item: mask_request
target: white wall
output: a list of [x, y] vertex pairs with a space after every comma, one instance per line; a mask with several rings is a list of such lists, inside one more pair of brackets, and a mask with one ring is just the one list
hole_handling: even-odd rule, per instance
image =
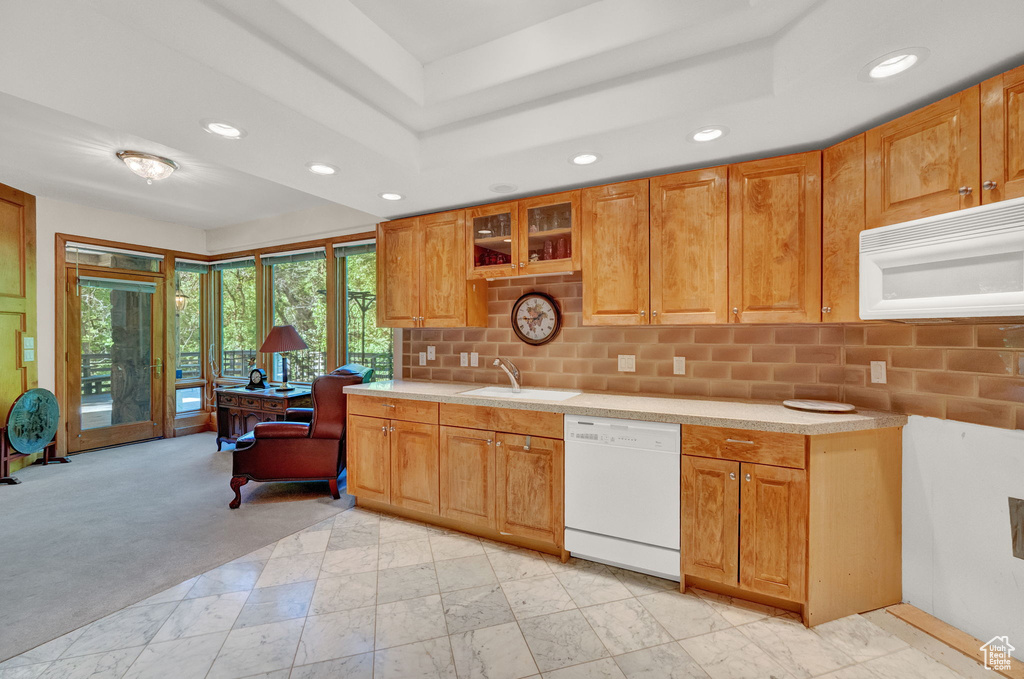
[[330, 204], [215, 229], [207, 232], [206, 246], [210, 255], [247, 249], [368, 231], [373, 231], [381, 218], [338, 204]]
[[905, 601], [984, 641], [1007, 634], [1018, 658], [1024, 659], [1024, 560], [1013, 558], [1007, 497], [1024, 498], [1024, 431], [1012, 431], [912, 415], [904, 433], [903, 504], [903, 589]]
[[54, 390], [55, 314], [55, 233], [59, 232], [122, 242], [126, 244], [138, 244], [198, 253], [206, 253], [206, 233], [202, 230], [176, 224], [152, 220], [128, 214], [109, 211], [38, 196], [36, 229], [37, 237], [37, 355], [40, 387]]

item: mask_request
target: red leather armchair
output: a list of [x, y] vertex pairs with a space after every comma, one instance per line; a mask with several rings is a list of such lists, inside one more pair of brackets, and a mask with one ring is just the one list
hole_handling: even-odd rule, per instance
[[335, 499], [339, 499], [338, 478], [346, 464], [345, 445], [346, 397], [342, 390], [345, 386], [362, 383], [373, 371], [353, 363], [337, 369], [331, 373], [317, 378], [312, 385], [313, 408], [291, 408], [286, 413], [287, 421], [256, 424], [253, 431], [239, 438], [233, 453], [233, 473], [230, 485], [235, 497], [228, 506], [233, 509], [238, 508], [241, 502], [240, 488], [248, 482], [326, 480]]

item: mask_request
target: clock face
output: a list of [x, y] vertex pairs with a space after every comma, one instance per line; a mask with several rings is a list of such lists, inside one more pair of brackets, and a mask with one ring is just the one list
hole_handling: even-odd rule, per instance
[[542, 293], [528, 293], [520, 297], [513, 307], [512, 314], [512, 326], [517, 335], [522, 341], [534, 345], [539, 345], [551, 341], [557, 334], [560, 328], [560, 313], [554, 298]]
[[262, 386], [265, 377], [265, 373], [262, 369], [254, 369], [250, 372], [249, 379], [250, 385], [255, 386]]

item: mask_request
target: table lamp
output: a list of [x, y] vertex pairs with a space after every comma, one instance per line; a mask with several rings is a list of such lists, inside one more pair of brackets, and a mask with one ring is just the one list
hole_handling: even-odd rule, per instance
[[304, 350], [308, 347], [291, 324], [282, 326], [274, 326], [266, 338], [259, 351], [263, 353], [282, 353], [282, 370], [283, 380], [282, 385], [275, 391], [289, 391], [295, 389], [288, 384], [289, 376], [289, 353], [293, 351]]

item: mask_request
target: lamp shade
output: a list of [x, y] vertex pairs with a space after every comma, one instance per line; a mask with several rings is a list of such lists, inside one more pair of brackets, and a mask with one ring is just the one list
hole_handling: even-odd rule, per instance
[[285, 325], [283, 326], [274, 326], [267, 336], [259, 351], [262, 353], [273, 353], [303, 350], [308, 348], [306, 344], [299, 335], [292, 325]]

